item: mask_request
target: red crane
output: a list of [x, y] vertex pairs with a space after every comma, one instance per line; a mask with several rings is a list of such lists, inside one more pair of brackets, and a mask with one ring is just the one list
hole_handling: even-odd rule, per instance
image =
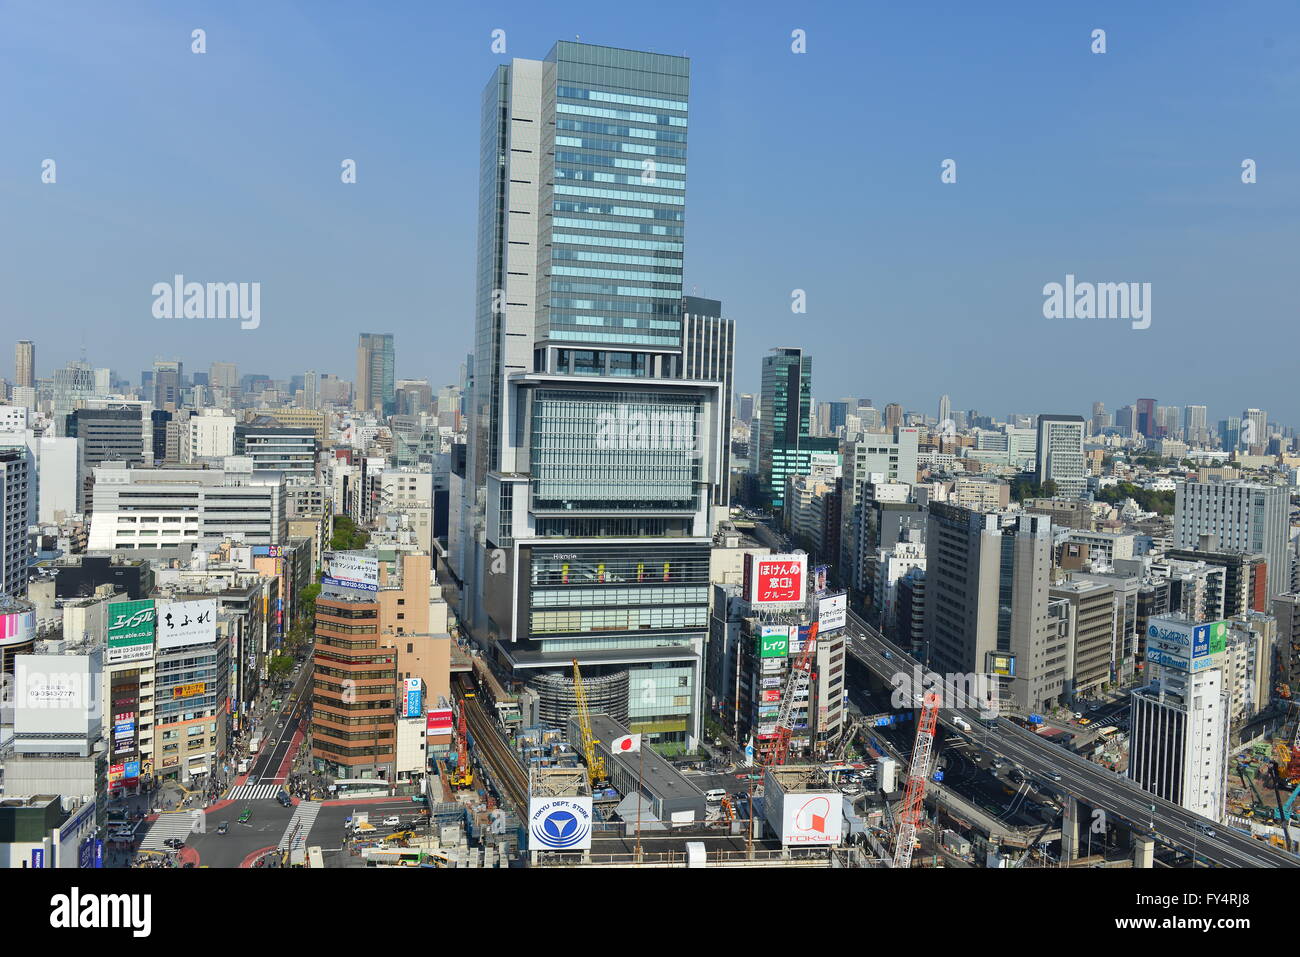
[[473, 775], [469, 761], [467, 738], [466, 703], [462, 698], [460, 705], [456, 736], [457, 754], [457, 766], [451, 777], [451, 785], [458, 787], [471, 787], [473, 782]]
[[940, 701], [939, 695], [933, 692], [927, 692], [923, 700], [917, 726], [917, 733], [901, 810], [893, 864], [895, 868], [910, 868], [917, 829], [923, 814], [923, 805]]
[[[790, 724], [797, 691], [809, 688], [813, 656], [817, 637], [818, 624], [814, 622], [808, 628], [808, 637], [798, 657], [791, 667], [790, 678], [786, 686], [776, 724], [774, 738], [770, 739], [760, 751], [760, 766], [765, 767], [783, 765], [788, 757], [789, 745], [793, 732]], [[806, 698], [811, 707], [811, 695]]]

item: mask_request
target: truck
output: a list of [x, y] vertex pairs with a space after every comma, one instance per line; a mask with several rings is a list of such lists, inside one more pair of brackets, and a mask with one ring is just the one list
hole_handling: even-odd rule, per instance
[[966, 732], [970, 732], [972, 728], [969, 722], [964, 718], [958, 715], [954, 717], [953, 724], [960, 730]]
[[248, 774], [250, 764], [249, 759], [245, 758], [240, 760], [238, 767], [238, 774]]
[[251, 738], [249, 744], [249, 755], [255, 755], [259, 749], [262, 739], [261, 733], [255, 733]]

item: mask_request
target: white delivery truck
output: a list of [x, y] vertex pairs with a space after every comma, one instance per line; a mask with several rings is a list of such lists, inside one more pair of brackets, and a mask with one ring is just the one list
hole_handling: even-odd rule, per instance
[[970, 723], [964, 718], [960, 716], [955, 716], [953, 722], [956, 727], [962, 731], [969, 732], [972, 730]]
[[249, 754], [254, 755], [258, 752], [261, 743], [262, 737], [261, 733], [255, 733], [250, 740], [249, 745]]

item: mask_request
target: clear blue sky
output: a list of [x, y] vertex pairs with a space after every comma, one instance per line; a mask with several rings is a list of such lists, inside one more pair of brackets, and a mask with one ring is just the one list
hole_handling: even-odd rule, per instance
[[[158, 356], [182, 358], [192, 370], [221, 359], [281, 378], [311, 367], [353, 378], [358, 331], [395, 332], [398, 375], [451, 383], [472, 341], [479, 95], [494, 64], [490, 31], [505, 29], [509, 56], [542, 58], [559, 37], [687, 55], [693, 59], [686, 291], [721, 299], [739, 325], [737, 388], [756, 388], [761, 354], [774, 345], [801, 345], [813, 352], [816, 397], [862, 396], [934, 413], [940, 392], [983, 412], [1086, 411], [1095, 398], [1111, 409], [1145, 395], [1167, 404], [1207, 403], [1212, 421], [1254, 405], [1298, 425], [1296, 279], [1300, 240], [1300, 20], [1295, 2], [1185, 3], [527, 3], [81, 3], [21, 0], [0, 5], [0, 334], [37, 340], [39, 374], [81, 354], [134, 379]], [[150, 287], [180, 271], [192, 280], [262, 282], [262, 328], [152, 318]], [[1152, 282], [1153, 325], [1141, 332], [1122, 322], [1044, 320], [1042, 286], [1070, 272], [1081, 280]], [[358, 185], [339, 183], [341, 159], [358, 160]], [[1259, 183], [1240, 183], [1242, 159], [1257, 160]], [[940, 184], [940, 162], [957, 160], [958, 183]], [[808, 314], [790, 314], [794, 288], [807, 290]], [[207, 54], [191, 54], [190, 31], [207, 30]], [[43, 159], [57, 160], [57, 184], [39, 182]], [[1107, 30], [1107, 53], [1090, 53], [1092, 29]], [[807, 54], [790, 52], [792, 29], [807, 31]], [[12, 377], [12, 358], [0, 352], [0, 375]]]

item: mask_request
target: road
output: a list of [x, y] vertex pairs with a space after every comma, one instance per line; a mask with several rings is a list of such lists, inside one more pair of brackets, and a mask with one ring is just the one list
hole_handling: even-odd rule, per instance
[[309, 657], [300, 668], [291, 690], [277, 693], [282, 696], [283, 708], [279, 713], [269, 713], [262, 728], [264, 741], [255, 762], [250, 770], [249, 783], [282, 783], [284, 779], [279, 774], [279, 770], [292, 745], [294, 736], [308, 710], [310, 698], [312, 662]]
[[[1158, 842], [1194, 856], [1228, 867], [1300, 867], [1300, 859], [1222, 824], [1218, 824], [1143, 790], [1130, 780], [1082, 758], [1005, 719], [997, 718], [994, 728], [981, 724], [978, 711], [971, 709], [940, 711], [940, 722], [955, 730], [954, 718], [960, 713], [973, 729], [968, 736], [985, 748], [1013, 760], [1024, 770], [1059, 793], [1079, 798], [1083, 803], [1129, 822], [1139, 831], [1152, 834]], [[901, 670], [908, 671], [921, 663], [887, 640], [856, 614], [849, 612], [848, 649], [854, 658], [886, 681]], [[1216, 836], [1204, 835], [1199, 827], [1211, 824]]]

